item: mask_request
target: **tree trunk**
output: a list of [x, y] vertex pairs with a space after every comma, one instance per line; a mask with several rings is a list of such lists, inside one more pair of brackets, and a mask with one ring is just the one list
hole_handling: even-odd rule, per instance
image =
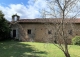
[[63, 53], [65, 54], [65, 57], [70, 57], [70, 55], [68, 51]]

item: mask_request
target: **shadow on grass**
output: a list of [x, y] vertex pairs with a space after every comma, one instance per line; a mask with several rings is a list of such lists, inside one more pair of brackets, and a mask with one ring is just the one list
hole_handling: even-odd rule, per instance
[[46, 54], [48, 53], [44, 51], [40, 51], [36, 49], [32, 46], [31, 45], [18, 42], [12, 42], [14, 41], [10, 42], [11, 41], [7, 42], [0, 42], [0, 57], [46, 57], [42, 55]]

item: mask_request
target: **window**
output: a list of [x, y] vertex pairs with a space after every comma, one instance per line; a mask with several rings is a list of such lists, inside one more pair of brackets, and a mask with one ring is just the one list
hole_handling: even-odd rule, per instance
[[48, 30], [48, 34], [52, 34], [52, 31], [50, 30]]
[[72, 34], [72, 30], [70, 30], [68, 31], [71, 36]]
[[29, 34], [31, 34], [31, 29], [28, 29], [27, 32]]

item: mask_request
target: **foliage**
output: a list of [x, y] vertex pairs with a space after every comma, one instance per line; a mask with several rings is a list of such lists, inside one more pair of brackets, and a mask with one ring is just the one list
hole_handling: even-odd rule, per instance
[[0, 11], [0, 40], [4, 40], [8, 38], [9, 36], [10, 29], [9, 27], [9, 23], [4, 17], [4, 13], [3, 15], [2, 11]]
[[75, 45], [80, 45], [80, 36], [76, 36], [72, 39], [72, 43]]

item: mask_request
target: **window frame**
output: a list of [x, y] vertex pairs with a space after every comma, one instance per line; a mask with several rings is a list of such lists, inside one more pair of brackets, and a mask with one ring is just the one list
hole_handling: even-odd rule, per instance
[[52, 30], [48, 30], [48, 34], [52, 34]]
[[27, 34], [31, 34], [31, 29], [27, 29]]
[[71, 36], [73, 34], [72, 30], [68, 30], [68, 32]]

